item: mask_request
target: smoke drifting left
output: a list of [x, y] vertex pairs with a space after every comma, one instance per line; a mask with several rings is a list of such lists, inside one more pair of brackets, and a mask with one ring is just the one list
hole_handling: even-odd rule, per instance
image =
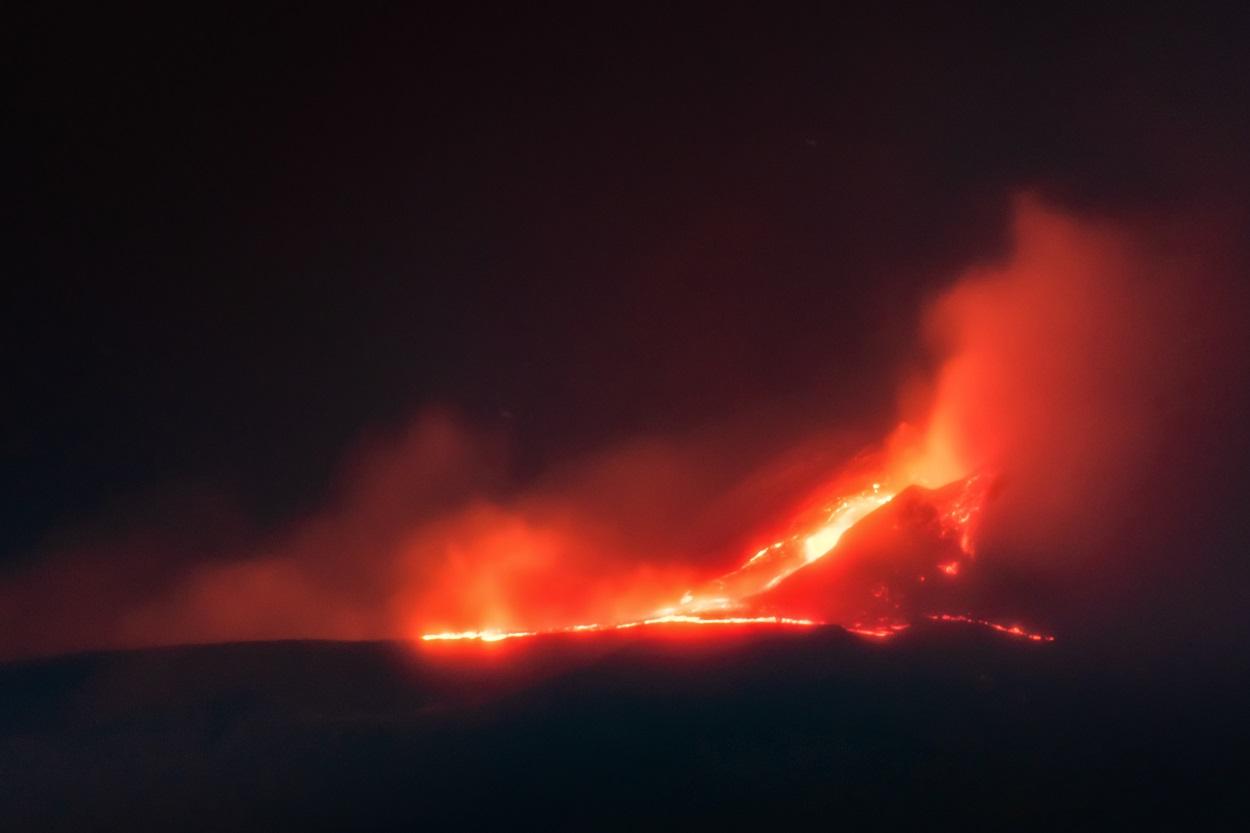
[[[1190, 522], [1203, 504], [1195, 491], [1213, 469], [1206, 441], [1174, 433], [1218, 406], [1225, 382], [1244, 368], [1233, 347], [1232, 285], [1218, 245], [1183, 222], [1154, 218], [1113, 220], [1057, 210], [1033, 196], [1018, 196], [1011, 207], [1009, 251], [962, 273], [933, 299], [926, 316], [937, 370], [902, 384], [902, 428], [886, 417], [876, 437], [840, 430], [789, 435], [776, 407], [679, 435], [639, 437], [564, 463], [521, 485], [511, 476], [507, 436], [475, 428], [446, 410], [424, 410], [399, 436], [363, 443], [346, 461], [322, 510], [265, 533], [221, 535], [232, 524], [168, 512], [159, 525], [140, 524], [128, 534], [78, 534], [76, 543], [45, 547], [23, 572], [0, 583], [0, 655], [7, 657], [93, 648], [250, 639], [411, 637], [439, 630], [541, 630], [639, 619], [676, 602], [685, 592], [732, 570], [812, 505], [881, 481], [892, 495], [912, 485], [934, 488], [978, 472], [1000, 480], [985, 515], [972, 575], [963, 570], [951, 614], [1017, 616], [1073, 634], [1110, 628], [1166, 594], [1178, 545], [1204, 540]], [[846, 593], [834, 573], [830, 583], [804, 589], [806, 612], [849, 610], [855, 603], [820, 604], [820, 594]], [[1203, 575], [1214, 557], [1200, 549], [1186, 554], [1189, 575]], [[846, 544], [882, 559], [880, 542], [861, 532]]]
[[248, 639], [319, 637], [350, 639], [415, 636], [424, 630], [454, 627], [554, 627], [574, 621], [633, 616], [735, 560], [751, 523], [778, 514], [797, 491], [855, 445], [834, 436], [761, 462], [763, 451], [776, 451], [777, 441], [751, 441], [759, 425], [721, 427], [680, 439], [642, 439], [569, 463], [519, 490], [509, 482], [504, 438], [474, 430], [445, 410], [428, 410], [416, 416], [402, 435], [365, 444], [343, 465], [330, 501], [315, 514], [264, 535], [231, 535], [223, 545], [211, 526], [246, 527], [233, 518], [162, 507], [167, 517], [127, 533], [76, 533], [76, 541], [39, 552], [27, 569], [0, 585], [1, 655], [14, 656], [91, 648]]

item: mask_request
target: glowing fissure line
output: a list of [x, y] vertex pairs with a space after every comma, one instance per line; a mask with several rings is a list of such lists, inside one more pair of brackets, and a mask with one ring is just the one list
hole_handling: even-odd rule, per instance
[[927, 617], [932, 621], [954, 622], [977, 625], [991, 629], [998, 632], [1037, 642], [1055, 642], [1055, 637], [1048, 634], [1032, 632], [1027, 631], [1017, 625], [1009, 626], [986, 620], [963, 615], [945, 614], [932, 614]]
[[[827, 624], [816, 620], [777, 616], [704, 618], [682, 614], [671, 614], [647, 619], [610, 625], [585, 624], [545, 631], [470, 631], [431, 633], [422, 635], [422, 641], [449, 641], [468, 640], [486, 642], [495, 642], [516, 638], [565, 633], [624, 630], [661, 624], [738, 625], [766, 624], [788, 626], [813, 627]], [[968, 624], [989, 629], [1001, 633], [1035, 642], [1054, 642], [1056, 637], [1048, 634], [1027, 631], [1017, 625], [1007, 625], [963, 615], [947, 614], [931, 614], [926, 617], [931, 621]], [[843, 628], [848, 632], [863, 637], [886, 639], [897, 635], [911, 627], [906, 622], [886, 625], [872, 626], [855, 625]]]
[[494, 642], [513, 638], [533, 636], [539, 632], [509, 632], [485, 630], [487, 631], [471, 631], [428, 633], [421, 636], [423, 641], [461, 640], [478, 640], [484, 642]]
[[706, 618], [684, 614], [669, 614], [640, 620], [609, 625], [595, 624], [584, 624], [544, 631], [522, 631], [514, 632], [490, 630], [428, 633], [421, 636], [422, 641], [475, 640], [485, 642], [494, 642], [508, 639], [548, 634], [618, 630], [669, 623], [706, 625], [711, 624], [730, 625], [767, 624], [793, 626], [816, 626], [825, 624], [815, 620], [774, 616]]
[[774, 624], [783, 625], [814, 626], [824, 624], [815, 620], [776, 616], [742, 617], [705, 618], [684, 614], [672, 614], [650, 618], [635, 622], [629, 622], [611, 626], [616, 629], [624, 629], [647, 625], [670, 623], [705, 624]]

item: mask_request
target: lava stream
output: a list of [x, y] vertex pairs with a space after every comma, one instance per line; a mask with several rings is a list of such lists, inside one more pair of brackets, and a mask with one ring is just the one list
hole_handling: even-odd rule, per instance
[[964, 623], [987, 628], [1002, 633], [1038, 642], [1055, 642], [1055, 636], [1047, 634], [1027, 631], [1018, 625], [1009, 626], [978, 618], [963, 615], [945, 614], [932, 614], [927, 617], [932, 621]]
[[[760, 601], [786, 579], [833, 553], [849, 531], [907, 490], [886, 489], [877, 481], [870, 488], [835, 500], [823, 502], [818, 517], [793, 526], [791, 533], [758, 550], [736, 569], [694, 590], [687, 590], [677, 603], [657, 609], [645, 617], [623, 621], [582, 624], [539, 630], [487, 629], [422, 633], [422, 641], [468, 641], [493, 642], [538, 635], [623, 630], [663, 624], [698, 625], [761, 625], [807, 627], [842, 623], [848, 632], [874, 639], [893, 637], [910, 626], [898, 612], [866, 620], [852, 619], [853, 625], [809, 616], [785, 615], [783, 611], [760, 610]], [[932, 501], [934, 540], [946, 541], [943, 560], [931, 567], [949, 580], [961, 575], [960, 561], [973, 558], [973, 534], [988, 492], [989, 477], [976, 474], [934, 490], [919, 490], [923, 499]], [[932, 621], [969, 623], [1033, 641], [1052, 641], [1054, 637], [963, 615], [925, 614]], [[952, 550], [958, 559], [949, 561]], [[917, 502], [910, 498], [905, 508]], [[923, 574], [915, 579], [924, 582]]]
[[443, 632], [422, 634], [423, 641], [477, 640], [484, 642], [494, 642], [514, 638], [534, 636], [541, 634], [550, 634], [622, 630], [661, 624], [740, 625], [767, 624], [789, 626], [816, 626], [824, 623], [808, 619], [772, 616], [750, 617], [727, 617], [707, 618], [682, 614], [669, 614], [641, 620], [606, 625], [600, 624], [584, 624], [546, 631], [513, 632], [488, 630], [484, 631]]
[[[707, 618], [685, 615], [669, 615], [649, 619], [608, 625], [594, 624], [578, 625], [547, 631], [472, 631], [428, 633], [421, 636], [422, 641], [464, 641], [496, 642], [509, 639], [547, 635], [583, 632], [603, 632], [663, 624], [721, 625], [767, 625], [813, 627], [828, 625], [815, 620], [773, 616]], [[999, 633], [1036, 642], [1054, 642], [1055, 636], [1043, 633], [1027, 631], [1018, 625], [1007, 625], [969, 616], [949, 614], [931, 614], [927, 617], [930, 621], [961, 623], [987, 628]], [[907, 622], [886, 625], [870, 626], [854, 625], [843, 628], [849, 633], [868, 638], [883, 639], [895, 636], [909, 628]]]

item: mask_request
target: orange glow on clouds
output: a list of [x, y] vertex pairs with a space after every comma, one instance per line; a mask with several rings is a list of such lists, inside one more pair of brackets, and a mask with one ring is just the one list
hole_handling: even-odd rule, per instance
[[[999, 473], [1032, 475], [1039, 449], [1058, 444], [1091, 442], [1088, 425], [1070, 426], [1062, 412], [1074, 396], [1089, 395], [1071, 369], [1088, 363], [1087, 349], [1105, 342], [1102, 319], [1080, 304], [1101, 308], [1100, 292], [1119, 298], [1123, 253], [1115, 235], [1099, 228], [1092, 231], [1025, 198], [1017, 204], [1014, 253], [1007, 263], [972, 270], [931, 308], [928, 329], [948, 355], [934, 377], [920, 428], [904, 422], [854, 471], [837, 476], [808, 499], [781, 534], [766, 539], [729, 572], [681, 589], [658, 581], [631, 601], [641, 603], [652, 592], [651, 606], [631, 615], [587, 610], [592, 629], [618, 627], [662, 617], [685, 616], [700, 623], [718, 618], [786, 617], [842, 624], [863, 635], [888, 636], [914, 615], [938, 616], [923, 610], [927, 594], [914, 589], [934, 574], [948, 583], [961, 583], [977, 552], [977, 539], [992, 485]], [[829, 559], [843, 560], [841, 543], [913, 486], [928, 489], [933, 497], [910, 501], [886, 526], [911, 525], [915, 530], [888, 547], [908, 546], [913, 553], [906, 569], [890, 563], [895, 556], [883, 551], [880, 565], [865, 564], [858, 554], [844, 567], [813, 569]], [[497, 613], [493, 595], [466, 582], [447, 591], [481, 597], [476, 619], [470, 616], [468, 633], [478, 633]], [[569, 629], [565, 622], [533, 626], [536, 617], [520, 613], [498, 624], [499, 632]], [[893, 533], [878, 524], [857, 539], [858, 553], [872, 548], [866, 541]], [[788, 583], [801, 577], [802, 591], [790, 592]], [[863, 615], [872, 615], [876, 624], [860, 624]], [[1014, 630], [969, 619], [1011, 634]]]
[[[754, 605], [756, 597], [771, 590], [802, 569], [827, 557], [835, 557], [839, 542], [858, 522], [890, 503], [895, 494], [876, 482], [859, 494], [831, 501], [814, 525], [769, 544], [748, 557], [741, 567], [695, 590], [686, 590], [675, 602], [656, 608], [642, 618], [544, 627], [535, 629], [483, 628], [426, 631], [421, 634], [423, 641], [472, 640], [492, 642], [544, 633], [565, 633], [627, 629], [658, 624], [715, 625], [815, 625], [824, 623], [808, 617], [756, 614]], [[971, 523], [978, 515], [985, 490], [960, 483], [955, 502], [941, 514], [941, 535], [955, 535], [966, 553], [972, 530]], [[903, 622], [871, 626], [856, 624], [847, 628], [857, 634], [876, 637], [892, 636], [907, 626]], [[948, 577], [958, 574], [958, 561], [937, 566]], [[968, 484], [976, 484], [980, 478], [970, 478]], [[493, 592], [493, 581], [486, 586]]]
[[1067, 216], [1026, 197], [1016, 202], [1009, 253], [960, 274], [924, 311], [925, 334], [938, 357], [935, 366], [903, 386], [899, 413], [879, 442], [860, 453], [837, 431], [780, 442], [772, 413], [676, 436], [639, 438], [563, 464], [520, 484], [510, 475], [503, 437], [473, 431], [444, 413], [425, 412], [401, 435], [365, 445], [349, 458], [322, 510], [285, 528], [198, 549], [179, 528], [142, 529], [102, 540], [74, 539], [0, 581], [0, 650], [4, 655], [166, 643], [273, 638], [413, 638], [501, 641], [529, 634], [652, 627], [842, 625], [878, 639], [904, 625], [951, 610], [977, 611], [971, 587], [995, 599], [994, 610], [1016, 609], [999, 585], [980, 584], [989, 569], [1010, 563], [1016, 573], [1078, 574], [1089, 568], [1116, 494], [1127, 493], [1155, 435], [1150, 415], [1182, 364], [1159, 345], [1179, 301], [1178, 280], [1141, 280], [1158, 272], [1150, 247], [1118, 225]]

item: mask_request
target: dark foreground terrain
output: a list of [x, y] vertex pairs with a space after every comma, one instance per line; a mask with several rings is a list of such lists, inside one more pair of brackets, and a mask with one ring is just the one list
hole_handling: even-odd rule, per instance
[[835, 629], [719, 635], [694, 642], [672, 634], [594, 634], [485, 645], [295, 642], [243, 644], [95, 654], [0, 665], [0, 829], [574, 829], [769, 829], [801, 818], [823, 829], [855, 825], [977, 829], [1104, 827], [1238, 827], [1246, 802], [1246, 729], [1243, 679], [1208, 680], [1179, 668], [1173, 679], [1148, 678], [1058, 644], [1035, 644], [964, 625], [919, 626], [883, 645]]

